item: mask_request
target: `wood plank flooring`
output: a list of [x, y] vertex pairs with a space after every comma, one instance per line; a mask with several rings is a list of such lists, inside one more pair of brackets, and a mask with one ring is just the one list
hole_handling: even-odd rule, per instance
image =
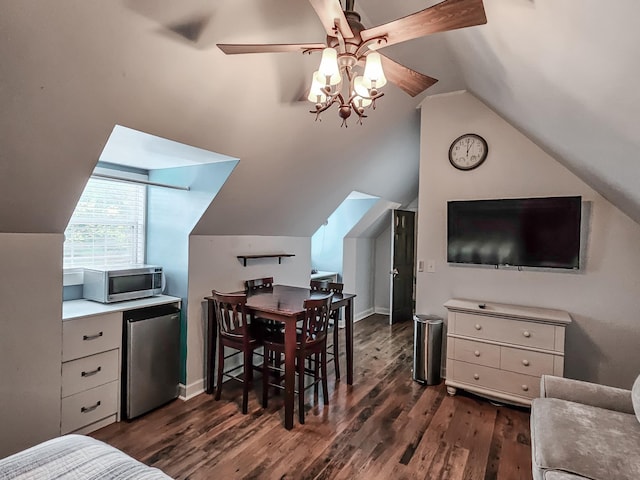
[[323, 407], [321, 394], [315, 399], [312, 390], [308, 390], [305, 425], [296, 424], [292, 432], [284, 429], [282, 396], [272, 396], [266, 411], [259, 406], [260, 382], [258, 373], [247, 416], [240, 413], [241, 389], [231, 384], [225, 384], [220, 401], [216, 402], [211, 395], [202, 394], [186, 402], [178, 400], [129, 423], [122, 422], [105, 427], [91, 435], [124, 451], [138, 460], [161, 469], [176, 479], [338, 479], [531, 480], [529, 410], [505, 406], [494, 406], [487, 401], [463, 392], [450, 398], [443, 385], [424, 387], [411, 380], [412, 356], [412, 323], [388, 326], [388, 316], [374, 315], [357, 323], [354, 329], [354, 386], [333, 379], [333, 366], [329, 367], [329, 406]]

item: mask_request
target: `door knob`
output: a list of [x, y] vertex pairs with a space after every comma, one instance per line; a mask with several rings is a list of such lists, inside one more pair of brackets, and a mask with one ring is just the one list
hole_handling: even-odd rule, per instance
[[394, 278], [399, 274], [399, 272], [397, 268], [395, 268], [389, 273], [392, 274]]

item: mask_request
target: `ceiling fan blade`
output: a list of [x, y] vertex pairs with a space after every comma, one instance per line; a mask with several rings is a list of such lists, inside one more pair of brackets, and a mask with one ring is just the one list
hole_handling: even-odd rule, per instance
[[385, 24], [361, 31], [363, 41], [385, 36], [387, 40], [370, 46], [371, 49], [381, 48], [430, 34], [483, 24], [487, 22], [482, 0], [446, 0], [438, 4], [413, 14]]
[[326, 48], [326, 45], [321, 43], [309, 43], [307, 44], [216, 44], [225, 54], [229, 54], [268, 53], [295, 52], [299, 52], [301, 53], [307, 50], [320, 50]]
[[341, 6], [338, 0], [309, 0], [321, 21], [328, 35], [333, 37], [337, 36], [336, 35], [333, 27], [337, 25], [343, 38], [353, 38], [354, 35], [348, 23]]
[[389, 58], [381, 54], [382, 65], [386, 78], [411, 96], [414, 97], [435, 84], [438, 80], [418, 72], [402, 65]]

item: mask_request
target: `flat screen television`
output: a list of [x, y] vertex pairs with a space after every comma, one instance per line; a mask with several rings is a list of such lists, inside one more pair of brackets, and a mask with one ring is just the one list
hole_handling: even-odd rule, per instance
[[530, 198], [462, 201], [449, 201], [447, 212], [447, 259], [449, 263], [571, 269], [578, 269], [580, 265], [581, 215], [581, 197], [577, 196], [562, 197]]

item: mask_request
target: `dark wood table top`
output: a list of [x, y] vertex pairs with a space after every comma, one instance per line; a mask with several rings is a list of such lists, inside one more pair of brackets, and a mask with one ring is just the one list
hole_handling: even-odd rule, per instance
[[[247, 300], [247, 307], [265, 312], [269, 312], [275, 314], [289, 316], [296, 316], [301, 315], [304, 311], [303, 303], [307, 299], [323, 296], [327, 292], [316, 291], [312, 291], [308, 288], [280, 285], [274, 285], [272, 289], [258, 290], [248, 295]], [[343, 293], [334, 293], [332, 304], [335, 304], [354, 298], [355, 294]]]

